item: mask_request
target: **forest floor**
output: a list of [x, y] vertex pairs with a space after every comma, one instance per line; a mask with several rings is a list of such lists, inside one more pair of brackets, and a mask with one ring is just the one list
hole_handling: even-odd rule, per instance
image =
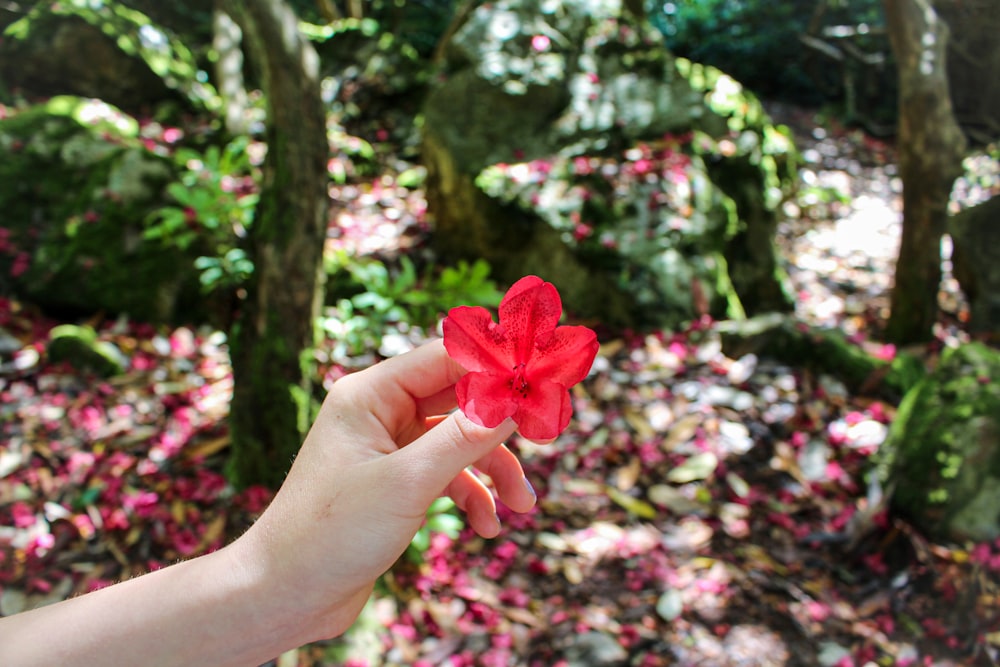
[[[500, 508], [503, 532], [487, 542], [464, 530], [456, 538], [434, 533], [420, 563], [404, 558], [384, 579], [355, 628], [345, 638], [289, 651], [277, 664], [359, 667], [559, 667], [689, 665], [729, 666], [996, 665], [1000, 659], [1000, 544], [938, 544], [887, 511], [881, 489], [868, 474], [896, 410], [891, 402], [851, 393], [837, 379], [751, 356], [728, 358], [710, 321], [683, 330], [605, 340], [591, 375], [574, 390], [575, 416], [570, 428], [551, 446], [512, 441], [540, 498], [534, 512], [520, 516]], [[225, 335], [206, 329], [165, 330], [123, 320], [93, 322], [130, 360], [128, 373], [102, 382], [46, 362], [43, 351], [52, 321], [19, 303], [0, 301], [0, 609], [4, 615], [83, 592], [217, 547], [241, 532], [270, 499], [266, 489], [232, 492], [221, 475], [231, 381]], [[795, 129], [804, 157], [802, 194], [787, 208], [779, 239], [797, 295], [797, 317], [811, 324], [842, 328], [873, 353], [890, 357], [896, 350], [879, 342], [899, 233], [899, 189], [892, 146], [855, 131], [817, 123], [813, 113], [776, 107], [772, 112]], [[338, 245], [357, 253], [405, 250], [408, 224], [418, 224], [423, 204], [421, 193], [385, 181], [343, 187]], [[943, 284], [940, 345], [963, 339], [964, 304], [950, 275]], [[968, 203], [1000, 189], [994, 162], [972, 165], [986, 176], [965, 181], [955, 191]], [[371, 361], [332, 359], [328, 377]]]

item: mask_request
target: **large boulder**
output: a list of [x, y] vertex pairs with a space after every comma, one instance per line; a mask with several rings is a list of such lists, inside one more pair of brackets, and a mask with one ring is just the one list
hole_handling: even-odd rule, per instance
[[500, 278], [509, 281], [532, 272], [558, 284], [568, 308], [577, 314], [620, 326], [676, 324], [702, 314], [736, 318], [744, 313], [787, 309], [789, 302], [774, 248], [775, 210], [790, 182], [793, 147], [787, 135], [770, 124], [758, 101], [722, 72], [672, 57], [659, 34], [615, 2], [501, 2], [482, 4], [460, 18], [446, 42], [440, 76], [433, 83], [424, 109], [423, 158], [428, 170], [427, 195], [438, 249], [448, 257], [486, 257]]
[[218, 109], [219, 101], [213, 87], [207, 83], [190, 50], [173, 34], [155, 25], [143, 14], [120, 3], [59, 2], [55, 3], [38, 3], [16, 21], [4, 27], [0, 43], [0, 79], [3, 83], [2, 92], [18, 91], [21, 97], [32, 99], [64, 94], [98, 98], [133, 113], [148, 112], [157, 104], [172, 103], [181, 110]]
[[1000, 196], [995, 196], [982, 203], [965, 209], [949, 218], [948, 230], [953, 242], [953, 272], [970, 304], [970, 330], [978, 335], [997, 337], [1000, 332]]
[[162, 322], [184, 317], [185, 307], [200, 303], [200, 289], [193, 262], [202, 248], [191, 247], [187, 252], [143, 240], [145, 219], [167, 202], [164, 186], [178, 176], [172, 160], [148, 150], [139, 137], [137, 121], [104, 103], [73, 97], [58, 97], [0, 120], [0, 272], [3, 286], [18, 296], [53, 311], [69, 314], [125, 313], [142, 320]]
[[97, 332], [89, 325], [64, 324], [53, 328], [50, 332], [47, 347], [48, 360], [53, 363], [66, 363], [82, 372], [93, 372], [104, 377], [109, 377], [122, 374], [128, 366], [127, 360], [119, 348], [107, 341], [99, 340]]
[[905, 395], [883, 449], [887, 464], [883, 468], [888, 487], [894, 488], [892, 503], [894, 508], [932, 536], [957, 540], [993, 540], [1000, 536], [1000, 383], [1000, 352], [980, 343], [971, 343], [945, 351], [936, 370]]

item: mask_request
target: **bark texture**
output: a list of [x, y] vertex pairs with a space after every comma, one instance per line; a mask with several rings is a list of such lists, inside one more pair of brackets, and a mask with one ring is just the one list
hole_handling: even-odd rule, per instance
[[261, 74], [267, 100], [267, 157], [264, 165], [261, 197], [249, 238], [249, 253], [255, 265], [246, 300], [231, 337], [234, 387], [230, 422], [233, 442], [229, 471], [231, 480], [238, 486], [260, 483], [276, 487], [281, 482], [308, 428], [311, 391], [308, 356], [314, 340], [314, 323], [323, 292], [322, 254], [328, 223], [326, 161], [329, 153], [318, 77], [319, 65], [315, 50], [300, 36], [295, 15], [283, 0], [220, 0], [220, 9], [230, 14], [242, 29], [246, 51]]
[[953, 114], [947, 74], [946, 55], [949, 31], [927, 0], [885, 0], [886, 15], [892, 47], [898, 63], [899, 89], [899, 118], [898, 136], [900, 172], [903, 183], [903, 229], [891, 301], [891, 314], [887, 329], [887, 338], [901, 344], [925, 342], [931, 339], [938, 310], [938, 293], [941, 276], [940, 240], [947, 224], [947, 205], [954, 180], [960, 174], [967, 141]]

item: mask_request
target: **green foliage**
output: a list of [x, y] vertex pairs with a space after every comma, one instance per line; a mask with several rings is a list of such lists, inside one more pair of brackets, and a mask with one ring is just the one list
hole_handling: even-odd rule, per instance
[[208, 253], [195, 261], [195, 266], [201, 271], [200, 282], [206, 291], [239, 285], [253, 272], [253, 264], [238, 244], [252, 223], [259, 194], [246, 183], [254, 183], [258, 175], [247, 150], [252, 141], [247, 137], [238, 137], [223, 147], [211, 146], [203, 153], [189, 148], [178, 149], [174, 157], [181, 170], [179, 180], [167, 186], [167, 192], [178, 205], [162, 207], [146, 219], [145, 240], [159, 240], [166, 245], [186, 250], [194, 245]]
[[300, 24], [300, 29], [313, 43], [320, 57], [324, 99], [331, 116], [356, 135], [362, 135], [377, 143], [390, 141], [396, 145], [406, 145], [414, 152], [419, 141], [413, 120], [419, 113], [433, 65], [407, 41], [411, 35], [388, 31], [383, 23], [371, 18], [359, 19], [344, 19], [323, 25]]
[[356, 31], [366, 37], [375, 37], [381, 29], [379, 24], [375, 19], [367, 19], [346, 19], [323, 25], [315, 24], [303, 21], [299, 25], [299, 29], [306, 38], [317, 43], [322, 43], [328, 40], [342, 37]]
[[[723, 156], [737, 163], [746, 163], [758, 171], [761, 181], [764, 209], [773, 210], [779, 206], [795, 183], [795, 163], [798, 156], [789, 128], [771, 123], [759, 99], [731, 76], [714, 67], [692, 62], [684, 58], [677, 58], [676, 67], [694, 89], [704, 92], [707, 106], [725, 122], [727, 132], [724, 137], [712, 136], [707, 132], [696, 131], [692, 147], [695, 153], [704, 157], [707, 163], [718, 165], [718, 157]], [[734, 192], [732, 184], [720, 183], [724, 190]]]
[[[346, 25], [355, 24], [366, 24], [366, 29], [397, 36], [403, 39], [423, 57], [431, 54], [453, 18], [456, 4], [455, 0], [368, 0], [364, 5], [365, 16], [340, 19], [329, 26], [339, 23]], [[297, 13], [304, 21], [321, 22], [324, 17], [317, 15], [315, 10], [317, 3], [310, 0], [289, 0]], [[313, 26], [313, 30], [326, 28], [328, 26]]]
[[10, 230], [10, 241], [24, 258], [30, 258], [21, 274], [10, 274], [12, 254], [0, 254], [0, 274], [10, 277], [10, 287], [21, 297], [43, 307], [71, 313], [90, 312], [99, 309], [156, 322], [170, 317], [182, 301], [187, 314], [198, 311], [191, 300], [198, 292], [197, 281], [190, 267], [194, 257], [172, 247], [142, 242], [142, 221], [161, 203], [164, 186], [176, 178], [176, 168], [169, 158], [147, 148], [137, 135], [137, 121], [113, 106], [94, 100], [65, 96], [17, 112], [0, 121], [0, 184], [0, 225]]
[[423, 555], [429, 547], [433, 533], [443, 533], [453, 539], [457, 538], [463, 526], [463, 520], [457, 516], [454, 502], [449, 497], [440, 497], [433, 502], [427, 512], [426, 521], [413, 537], [410, 544], [403, 555], [414, 563], [423, 563]]
[[254, 265], [242, 248], [230, 248], [220, 257], [206, 256], [201, 256], [195, 259], [194, 265], [200, 272], [199, 281], [204, 291], [209, 292], [219, 288], [232, 288], [243, 284], [253, 274]]
[[161, 0], [118, 0], [118, 4], [123, 4], [149, 17], [154, 24], [164, 28], [173, 34], [200, 59], [211, 46], [213, 35], [213, 13], [216, 3], [205, 0], [172, 0], [168, 3]]
[[373, 146], [369, 142], [348, 133], [341, 125], [332, 124], [327, 133], [333, 155], [328, 163], [328, 174], [333, 181], [339, 184], [343, 184], [360, 177], [375, 175], [378, 167], [376, 154]]
[[39, 2], [24, 17], [8, 26], [2, 35], [7, 39], [22, 40], [28, 37], [37, 23], [51, 16], [79, 18], [102, 31], [125, 53], [142, 59], [154, 74], [160, 77], [167, 87], [177, 91], [196, 108], [217, 111], [222, 103], [213, 86], [207, 82], [207, 75], [201, 71], [191, 51], [181, 40], [154, 24], [148, 16], [119, 2], [106, 2], [99, 0], [66, 0], [58, 3]]
[[662, 12], [652, 12], [650, 19], [664, 34], [669, 48], [678, 55], [720, 68], [760, 94], [813, 103], [825, 101], [827, 91], [820, 89], [813, 70], [805, 69], [815, 54], [801, 43], [799, 36], [809, 32], [818, 17], [826, 25], [837, 24], [879, 26], [882, 22], [880, 0], [793, 0], [789, 2], [769, 2], [765, 0], [674, 0], [662, 4]]
[[[336, 314], [322, 318], [319, 328], [337, 342], [336, 356], [355, 354], [378, 348], [385, 334], [400, 328], [418, 327], [426, 329], [433, 327], [442, 314], [459, 305], [494, 306], [501, 299], [501, 294], [489, 277], [490, 267], [483, 259], [471, 264], [463, 261], [454, 267], [446, 267], [436, 273], [431, 266], [421, 275], [408, 257], [402, 257], [397, 270], [376, 259], [351, 261], [342, 253], [328, 260], [327, 272], [335, 275], [343, 268], [350, 280], [348, 284], [340, 287], [341, 292], [352, 293], [336, 301]], [[337, 293], [334, 285], [330, 293]]]
[[382, 21], [396, 34], [402, 35], [422, 56], [430, 56], [453, 19], [456, 4], [455, 0], [374, 0], [371, 5], [383, 7], [388, 16]]
[[917, 381], [905, 396], [890, 429], [887, 441], [880, 449], [877, 470], [883, 481], [894, 487], [893, 505], [931, 533], [991, 540], [997, 531], [995, 480], [1000, 474], [1000, 450], [996, 447], [1000, 409], [1000, 387], [995, 380], [1000, 369], [1000, 355], [989, 347], [975, 342], [944, 350], [936, 370]]

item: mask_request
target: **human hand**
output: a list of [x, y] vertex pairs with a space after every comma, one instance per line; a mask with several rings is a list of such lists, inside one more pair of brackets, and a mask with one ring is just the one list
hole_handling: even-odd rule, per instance
[[340, 380], [332, 388], [280, 491], [256, 524], [234, 545], [252, 576], [272, 583], [275, 595], [288, 599], [287, 620], [301, 625], [307, 641], [338, 635], [349, 627], [368, 598], [375, 580], [398, 559], [421, 524], [432, 500], [447, 493], [467, 515], [471, 528], [486, 538], [497, 536], [500, 527], [491, 490], [467, 467], [471, 466], [490, 477], [501, 501], [516, 512], [531, 510], [536, 499], [517, 459], [502, 443], [517, 428], [509, 419], [494, 428], [479, 427], [459, 412], [440, 417], [455, 407], [455, 384], [466, 372], [448, 357], [439, 340]]

